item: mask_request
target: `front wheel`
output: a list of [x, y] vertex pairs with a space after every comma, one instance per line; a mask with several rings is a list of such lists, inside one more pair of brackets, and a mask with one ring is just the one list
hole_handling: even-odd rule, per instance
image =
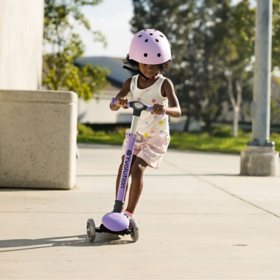
[[87, 235], [89, 242], [92, 242], [90, 243], [94, 242], [94, 241], [96, 237], [96, 229], [95, 225], [94, 220], [90, 218], [89, 220], [88, 218], [87, 225]]
[[135, 242], [139, 239], [139, 229], [134, 219], [132, 217], [130, 220], [130, 226], [129, 226], [131, 231], [130, 235], [134, 243]]

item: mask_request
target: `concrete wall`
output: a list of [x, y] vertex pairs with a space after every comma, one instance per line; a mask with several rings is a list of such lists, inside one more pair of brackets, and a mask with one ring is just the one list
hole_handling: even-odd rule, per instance
[[12, 89], [31, 90], [38, 89], [41, 83], [42, 61], [43, 27], [44, 0], [1, 0], [0, 3], [0, 89]]

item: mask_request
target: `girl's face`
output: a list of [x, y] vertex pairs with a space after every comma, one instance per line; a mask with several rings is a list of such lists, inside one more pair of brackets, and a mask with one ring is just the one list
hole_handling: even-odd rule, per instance
[[143, 64], [139, 63], [139, 69], [140, 71], [145, 77], [150, 78], [154, 77], [158, 72], [159, 74], [160, 69], [159, 65], [155, 65]]

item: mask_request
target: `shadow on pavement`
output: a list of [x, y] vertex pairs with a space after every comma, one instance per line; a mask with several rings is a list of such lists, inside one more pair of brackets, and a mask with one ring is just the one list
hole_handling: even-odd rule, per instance
[[65, 247], [69, 246], [74, 247], [78, 246], [79, 247], [88, 247], [110, 245], [121, 245], [135, 243], [131, 240], [128, 240], [119, 238], [118, 236], [114, 236], [109, 234], [101, 234], [97, 233], [96, 240], [92, 243], [89, 242], [86, 235], [60, 236], [62, 237], [51, 237], [35, 239], [18, 239], [0, 240], [0, 253], [18, 251], [40, 249], [44, 248], [59, 247]]

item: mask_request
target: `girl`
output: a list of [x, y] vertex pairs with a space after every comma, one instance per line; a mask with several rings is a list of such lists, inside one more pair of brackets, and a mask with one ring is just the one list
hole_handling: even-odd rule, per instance
[[[125, 66], [125, 68], [139, 72], [124, 82], [120, 91], [115, 98], [117, 102], [111, 102], [110, 108], [115, 111], [126, 107], [128, 99], [140, 101], [145, 104], [153, 107], [153, 113], [143, 111], [138, 124], [138, 132], [131, 168], [131, 181], [128, 202], [125, 213], [128, 217], [132, 217], [143, 188], [143, 175], [147, 166], [154, 168], [158, 168], [163, 157], [167, 150], [170, 141], [169, 128], [169, 116], [178, 117], [182, 114], [179, 103], [174, 90], [173, 83], [162, 74], [166, 70], [171, 62], [171, 52], [169, 43], [164, 34], [157, 30], [153, 29], [144, 29], [135, 34], [131, 42], [126, 62], [131, 66]], [[120, 165], [116, 182], [116, 188], [118, 188], [124, 156], [122, 156], [122, 161]], [[127, 139], [124, 140], [123, 147], [124, 152]]]

